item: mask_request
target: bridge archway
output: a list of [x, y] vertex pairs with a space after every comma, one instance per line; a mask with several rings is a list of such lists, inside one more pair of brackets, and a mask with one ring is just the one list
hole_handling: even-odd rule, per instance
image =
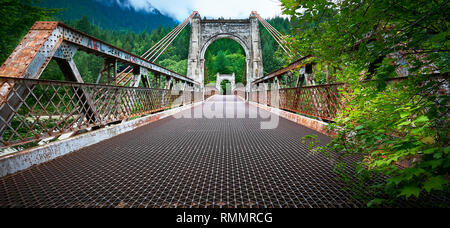
[[230, 39], [236, 41], [243, 49], [245, 53], [248, 62], [250, 60], [249, 55], [250, 57], [250, 49], [247, 45], [244, 40], [243, 40], [238, 36], [231, 34], [219, 34], [215, 36], [210, 38], [209, 40], [204, 43], [201, 49], [200, 55], [200, 59], [203, 60], [205, 59], [205, 55], [208, 48], [208, 47], [216, 41], [222, 39]]
[[190, 78], [203, 85], [205, 80], [205, 55], [206, 51], [211, 44], [220, 39], [230, 39], [235, 41], [241, 45], [245, 52], [246, 56], [246, 62], [247, 92], [251, 89], [250, 85], [255, 79], [263, 77], [263, 71], [261, 42], [258, 19], [253, 14], [249, 19], [241, 20], [231, 20], [219, 19], [213, 20], [201, 19], [199, 14], [192, 19], [191, 30], [191, 37], [189, 51], [187, 75]]
[[[200, 55], [201, 62], [205, 64], [206, 62], [205, 56], [208, 49], [212, 44], [219, 40], [224, 39], [228, 39], [238, 43], [244, 52], [245, 56], [245, 64], [244, 68], [245, 70], [244, 75], [239, 75], [248, 77], [250, 73], [249, 68], [250, 70], [250, 57], [249, 59], [250, 54], [250, 50], [245, 42], [240, 38], [239, 37], [232, 34], [220, 34], [209, 39], [203, 46], [201, 50]], [[222, 74], [218, 72], [217, 74], [216, 87], [219, 90], [221, 81], [226, 80], [230, 82], [233, 90], [236, 88], [236, 75], [235, 71], [232, 75]], [[203, 70], [207, 68], [203, 65]], [[204, 76], [205, 78], [205, 72], [203, 72]], [[245, 80], [248, 81], [248, 78]]]
[[217, 90], [221, 91], [222, 86], [222, 82], [227, 81], [230, 83], [230, 90], [233, 91], [236, 89], [235, 73], [231, 74], [233, 75], [221, 74], [217, 73], [216, 88]]

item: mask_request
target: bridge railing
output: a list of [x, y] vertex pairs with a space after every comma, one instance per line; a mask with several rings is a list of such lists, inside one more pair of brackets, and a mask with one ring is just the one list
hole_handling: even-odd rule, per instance
[[[278, 98], [273, 97], [273, 90], [251, 92], [249, 96], [250, 101], [265, 105], [277, 107], [277, 108], [314, 117], [331, 121], [336, 118], [339, 111], [343, 106], [343, 104], [339, 90], [344, 88], [344, 84], [333, 84], [329, 85], [324, 85], [294, 88], [279, 89], [277, 92], [279, 94]], [[272, 103], [278, 101], [278, 104]]]
[[205, 100], [219, 93], [215, 90], [206, 90], [205, 93], [204, 98]]
[[238, 96], [245, 100], [246, 100], [246, 91], [244, 90], [235, 90], [234, 93], [235, 96]]
[[27, 144], [27, 147], [33, 146], [42, 141], [50, 141], [55, 140], [62, 136], [70, 137], [84, 130], [94, 130], [101, 127], [176, 107], [201, 101], [201, 93], [190, 91], [175, 91], [158, 89], [123, 87], [109, 85], [89, 84], [31, 79], [0, 77], [0, 87], [12, 89], [7, 97], [0, 97], [0, 149]]
[[[266, 105], [296, 113], [302, 114], [318, 118], [323, 120], [332, 121], [338, 116], [339, 112], [345, 108], [345, 103], [351, 100], [351, 91], [349, 84], [339, 83], [337, 84], [331, 84], [294, 88], [285, 88], [274, 91], [255, 91], [250, 93], [249, 100], [260, 104]], [[388, 88], [395, 92], [403, 88], [402, 86], [398, 87], [392, 86], [401, 83], [408, 82], [410, 78], [408, 77], [399, 77], [395, 78], [387, 79], [384, 82], [388, 84]], [[439, 82], [448, 78], [448, 73], [436, 73], [434, 74], [428, 75], [428, 79], [423, 81], [422, 83], [433, 81]], [[377, 82], [374, 80], [363, 81], [363, 83]], [[275, 92], [279, 93], [278, 96], [273, 97]], [[440, 89], [443, 90], [448, 91], [448, 87]], [[344, 97], [343, 93], [344, 91], [348, 94]]]

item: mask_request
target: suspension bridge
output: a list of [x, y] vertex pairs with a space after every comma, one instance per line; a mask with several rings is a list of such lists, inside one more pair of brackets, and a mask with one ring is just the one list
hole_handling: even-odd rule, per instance
[[[292, 55], [283, 35], [254, 11], [247, 20], [203, 19], [194, 11], [188, 18], [141, 56], [133, 54], [58, 22], [36, 22], [0, 69], [0, 207], [85, 207], [244, 208], [257, 208], [364, 207], [363, 203], [353, 197], [353, 192], [343, 190], [349, 187], [338, 179], [328, 158], [323, 155], [313, 155], [301, 141], [302, 136], [318, 133], [321, 144], [329, 142], [331, 133], [326, 131], [327, 123], [334, 120], [344, 105], [338, 91], [344, 84], [315, 85], [312, 68], [306, 61], [312, 56], [306, 56], [283, 68], [264, 76], [259, 24], [266, 29], [286, 55]], [[232, 96], [220, 96], [217, 90], [204, 88], [205, 51], [214, 41], [224, 38], [235, 40], [245, 50], [247, 86], [235, 89]], [[191, 27], [187, 75], [182, 75], [154, 64], [189, 23]], [[104, 58], [104, 63], [95, 84], [85, 83], [73, 58], [78, 51]], [[51, 60], [55, 60], [64, 75], [64, 82], [39, 79]], [[291, 74], [295, 70], [300, 70], [300, 76]], [[276, 123], [264, 128], [262, 123]], [[391, 82], [405, 79], [400, 77]]]

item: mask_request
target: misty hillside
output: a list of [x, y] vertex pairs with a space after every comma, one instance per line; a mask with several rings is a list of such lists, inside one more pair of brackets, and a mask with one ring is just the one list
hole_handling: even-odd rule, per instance
[[77, 20], [85, 16], [89, 17], [90, 22], [101, 27], [114, 30], [129, 30], [139, 32], [146, 30], [151, 30], [161, 26], [166, 27], [175, 25], [177, 22], [173, 19], [162, 14], [156, 10], [152, 13], [144, 12], [143, 11], [137, 12], [135, 10], [124, 7], [120, 7], [115, 1], [99, 0], [42, 0], [37, 4], [42, 7], [62, 9], [62, 11], [55, 16], [60, 20], [65, 21]]

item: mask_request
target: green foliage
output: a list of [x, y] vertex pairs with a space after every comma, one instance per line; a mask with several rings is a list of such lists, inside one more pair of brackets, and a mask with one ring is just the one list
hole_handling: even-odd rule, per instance
[[0, 7], [0, 15], [2, 15], [2, 20], [0, 20], [0, 63], [3, 63], [9, 55], [19, 43], [22, 37], [27, 33], [29, 29], [35, 22], [35, 21], [47, 19], [52, 14], [57, 11], [50, 9], [45, 9], [38, 7], [32, 5], [38, 1], [32, 0], [2, 0]]
[[241, 45], [235, 41], [230, 39], [220, 39], [216, 41], [209, 46], [207, 52], [212, 54], [216, 54], [220, 52], [221, 51], [225, 52], [228, 51], [228, 53], [235, 53], [240, 54], [245, 56], [245, 52]]
[[183, 75], [186, 75], [187, 73], [187, 60], [182, 60], [178, 61], [171, 59], [166, 59], [164, 60], [159, 62], [160, 65], [167, 68], [168, 69], [174, 71]]
[[151, 14], [143, 10], [137, 11], [131, 7], [123, 7], [118, 4], [119, 1], [111, 0], [40, 0], [37, 6], [48, 8], [56, 8], [62, 10], [54, 16], [61, 21], [73, 21], [78, 20], [84, 16], [88, 18], [91, 23], [106, 29], [125, 32], [130, 31], [138, 33], [145, 31], [150, 31], [161, 26], [166, 27], [170, 27], [175, 25], [176, 21], [168, 16], [162, 15], [158, 10], [153, 10]]
[[231, 74], [233, 70], [231, 67], [230, 61], [229, 60], [226, 55], [223, 51], [220, 51], [216, 57], [214, 64], [214, 68], [218, 73], [225, 74]]
[[229, 74], [236, 73], [236, 83], [244, 83], [246, 79], [246, 61], [245, 52], [238, 42], [230, 39], [220, 39], [215, 42], [209, 46], [207, 51], [205, 55], [206, 67], [205, 84], [209, 83], [216, 80], [217, 73], [224, 74]]
[[[286, 55], [281, 49], [278, 44], [266, 29], [260, 24], [261, 43], [262, 49], [263, 62], [264, 70], [264, 74], [266, 75], [274, 71], [283, 67], [285, 62], [282, 56]], [[266, 21], [270, 24], [280, 32], [281, 34], [288, 35], [291, 33], [291, 24], [289, 19], [278, 17], [273, 18]]]
[[245, 56], [238, 53], [233, 53], [235, 54], [231, 54], [227, 55], [228, 60], [229, 58], [230, 64], [230, 68], [233, 70], [230, 70], [236, 74], [236, 83], [241, 83], [246, 84], [246, 58]]
[[[313, 60], [321, 67], [331, 66], [337, 81], [349, 83], [349, 87], [340, 94], [346, 101], [346, 107], [330, 128], [339, 134], [325, 147], [317, 147], [316, 151], [335, 151], [342, 158], [349, 156], [361, 158], [354, 168], [356, 177], [347, 179], [354, 184], [365, 179], [361, 176], [373, 177], [377, 175], [386, 176], [386, 180], [370, 187], [378, 198], [368, 200], [368, 206], [377, 206], [400, 198], [409, 199], [421, 197], [424, 193], [437, 192], [448, 195], [449, 143], [448, 93], [442, 88], [448, 88], [449, 78], [437, 79], [430, 79], [430, 74], [438, 72], [442, 74], [448, 73], [448, 52], [449, 48], [448, 31], [449, 22], [447, 13], [449, 9], [448, 1], [440, 0], [435, 1], [385, 0], [370, 1], [356, 0], [332, 1], [306, 1], [281, 0], [285, 14], [290, 15], [295, 26], [295, 38], [288, 40], [290, 47], [298, 53], [296, 57], [309, 54], [316, 56]], [[407, 69], [411, 78], [400, 83], [389, 83], [386, 79], [396, 77], [398, 73]], [[374, 79], [370, 82], [362, 82], [362, 79]], [[431, 205], [444, 207], [449, 205]]]

